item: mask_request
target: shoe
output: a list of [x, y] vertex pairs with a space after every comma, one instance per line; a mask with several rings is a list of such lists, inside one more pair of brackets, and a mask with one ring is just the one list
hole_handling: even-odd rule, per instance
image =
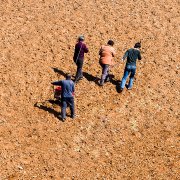
[[119, 88], [118, 91], [118, 93], [122, 93], [123, 89], [124, 88]]
[[58, 119], [59, 119], [63, 122], [65, 122], [66, 119], [64, 117], [63, 119], [61, 115], [58, 115]]
[[110, 77], [107, 77], [105, 80], [105, 82], [110, 82]]
[[64, 122], [65, 122], [66, 119], [65, 118], [61, 118], [61, 121]]
[[75, 115], [72, 115], [71, 118], [74, 119], [75, 119]]
[[103, 86], [104, 85], [104, 81], [100, 80], [99, 85], [99, 86]]
[[81, 76], [80, 75], [79, 80], [81, 80], [85, 77], [83, 76]]

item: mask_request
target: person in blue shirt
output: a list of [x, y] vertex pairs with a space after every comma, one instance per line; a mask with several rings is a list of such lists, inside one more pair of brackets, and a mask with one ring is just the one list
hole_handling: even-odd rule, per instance
[[130, 73], [130, 76], [128, 86], [128, 90], [132, 89], [134, 77], [136, 72], [136, 63], [137, 59], [140, 60], [141, 60], [141, 52], [140, 54], [141, 42], [140, 44], [139, 42], [134, 45], [134, 48], [132, 48], [126, 51], [122, 59], [123, 62], [127, 57], [127, 59], [126, 64], [123, 77], [120, 85], [120, 92], [122, 92], [125, 86], [127, 78], [128, 78], [128, 77]]
[[74, 119], [75, 117], [74, 99], [74, 93], [75, 89], [74, 87], [74, 83], [71, 79], [71, 75], [69, 74], [67, 74], [66, 77], [66, 79], [64, 80], [52, 82], [51, 84], [56, 85], [62, 86], [60, 87], [62, 88], [61, 95], [61, 99], [62, 103], [61, 110], [61, 116], [58, 117], [61, 118], [63, 122], [65, 121], [66, 117], [66, 109], [68, 104], [70, 107], [71, 114], [71, 118]]

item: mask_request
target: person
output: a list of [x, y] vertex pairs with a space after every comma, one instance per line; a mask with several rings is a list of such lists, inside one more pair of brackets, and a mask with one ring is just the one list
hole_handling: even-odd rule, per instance
[[101, 46], [100, 50], [99, 51], [100, 58], [99, 61], [100, 65], [102, 68], [102, 72], [101, 79], [99, 85], [102, 86], [103, 86], [105, 81], [109, 81], [109, 69], [112, 64], [113, 66], [113, 58], [115, 55], [115, 50], [113, 46], [114, 44], [113, 40], [109, 40], [106, 45]]
[[84, 61], [84, 53], [88, 53], [89, 51], [85, 43], [84, 42], [85, 39], [83, 35], [81, 35], [78, 37], [78, 41], [75, 46], [74, 54], [73, 59], [76, 64], [77, 68], [77, 70], [75, 78], [75, 83], [79, 80], [83, 78], [83, 74], [82, 70]]
[[71, 116], [72, 119], [76, 118], [75, 117], [74, 99], [74, 93], [75, 89], [74, 87], [74, 83], [71, 79], [71, 76], [72, 75], [68, 74], [66, 75], [66, 79], [64, 80], [52, 82], [51, 84], [56, 85], [62, 86], [61, 87], [61, 104], [62, 102], [61, 111], [61, 116], [58, 117], [61, 118], [63, 122], [65, 121], [66, 117], [66, 113], [67, 103], [70, 106]]
[[129, 82], [128, 87], [127, 85], [128, 90], [132, 89], [134, 77], [136, 72], [136, 63], [137, 59], [140, 60], [141, 60], [141, 52], [140, 54], [141, 43], [137, 42], [139, 43], [135, 43], [134, 48], [132, 48], [126, 51], [122, 59], [123, 62], [127, 57], [127, 60], [125, 68], [124, 73], [120, 86], [120, 92], [122, 92], [125, 86], [127, 78], [128, 78], [129, 74], [130, 74]]

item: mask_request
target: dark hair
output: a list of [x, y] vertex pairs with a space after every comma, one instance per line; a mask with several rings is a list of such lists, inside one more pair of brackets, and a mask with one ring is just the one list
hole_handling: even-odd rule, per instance
[[69, 80], [71, 79], [71, 74], [66, 74], [66, 79]]
[[142, 43], [139, 42], [135, 43], [134, 48], [141, 48], [141, 44]]
[[109, 40], [107, 44], [113, 46], [114, 45], [114, 41], [113, 40]]

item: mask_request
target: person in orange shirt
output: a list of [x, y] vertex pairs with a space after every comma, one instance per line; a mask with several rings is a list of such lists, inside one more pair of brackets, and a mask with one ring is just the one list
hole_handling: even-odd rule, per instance
[[99, 53], [100, 57], [100, 58], [99, 62], [102, 68], [102, 74], [100, 82], [100, 84], [98, 85], [103, 86], [105, 81], [109, 81], [109, 68], [112, 64], [113, 66], [113, 58], [115, 55], [115, 51], [114, 46], [113, 48], [114, 42], [111, 40], [109, 40], [106, 45], [101, 46]]

